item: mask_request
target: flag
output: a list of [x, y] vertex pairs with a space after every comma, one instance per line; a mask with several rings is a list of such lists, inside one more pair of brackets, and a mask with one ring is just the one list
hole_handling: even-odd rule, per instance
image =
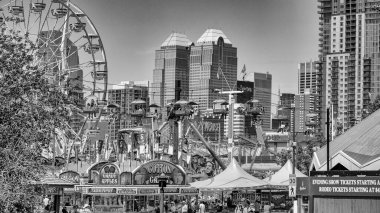
[[218, 66], [217, 77], [217, 79], [220, 79], [220, 77], [222, 74], [222, 70], [220, 66]]
[[88, 136], [86, 131], [86, 133], [83, 135], [82, 139], [81, 143], [82, 141], [82, 144], [80, 148], [80, 153], [82, 153], [82, 155], [87, 141]]
[[246, 72], [246, 68], [245, 63], [243, 67], [243, 68], [241, 72], [241, 73], [245, 73]]
[[171, 145], [169, 145], [168, 152], [169, 155], [173, 155], [173, 146]]

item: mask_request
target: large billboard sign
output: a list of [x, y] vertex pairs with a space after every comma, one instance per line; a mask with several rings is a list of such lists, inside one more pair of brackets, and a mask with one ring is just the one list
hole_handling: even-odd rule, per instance
[[186, 179], [185, 180], [186, 175], [184, 171], [180, 168], [174, 164], [170, 162], [161, 160], [155, 160], [142, 165], [133, 173], [132, 177], [134, 185], [158, 185], [158, 180], [157, 178], [163, 174], [168, 177], [167, 184], [170, 185], [185, 185]]
[[380, 197], [380, 177], [363, 177], [352, 176], [348, 177], [310, 177], [306, 179], [304, 177], [303, 179], [297, 178], [297, 193], [304, 195], [310, 194], [314, 196], [316, 195], [325, 196], [351, 196]]

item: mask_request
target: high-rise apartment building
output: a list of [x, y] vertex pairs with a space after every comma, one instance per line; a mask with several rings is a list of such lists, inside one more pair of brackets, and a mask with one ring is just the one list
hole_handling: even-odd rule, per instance
[[[380, 52], [379, 47], [380, 43], [379, 39], [380, 13], [374, 8], [380, 5], [380, 0], [319, 0], [320, 28], [320, 45], [319, 56], [321, 65], [321, 80], [318, 92], [322, 98], [318, 101], [321, 108], [321, 112], [325, 112], [327, 107], [333, 108], [333, 113], [338, 122], [342, 124], [344, 130], [353, 125], [356, 121], [361, 119], [362, 113], [368, 106], [370, 100], [369, 92], [375, 95], [380, 94]], [[321, 125], [326, 121], [326, 116], [322, 115]]]
[[255, 71], [254, 76], [254, 85], [255, 87], [254, 92], [254, 96], [264, 108], [264, 112], [261, 116], [262, 122], [262, 128], [265, 132], [271, 130], [271, 109], [272, 103], [271, 105], [272, 91], [272, 75], [267, 72], [268, 73], [256, 73]]
[[189, 83], [189, 63], [190, 47], [193, 43], [186, 37], [188, 36], [178, 33], [171, 33], [165, 41], [161, 45], [160, 49], [155, 51], [155, 68], [153, 71], [153, 80], [152, 87], [151, 102], [163, 107], [168, 103], [182, 99], [188, 99]]
[[308, 62], [303, 62], [299, 64], [298, 69], [298, 93], [300, 94], [304, 94], [305, 90], [305, 89], [309, 89], [311, 93], [316, 93], [317, 89], [317, 62], [310, 61]]
[[295, 119], [294, 117], [295, 123], [295, 131], [298, 132], [304, 132], [309, 129], [309, 124], [313, 124], [314, 120], [310, 120], [315, 118], [314, 117], [309, 115], [313, 115], [315, 111], [315, 101], [317, 97], [317, 94], [313, 94], [306, 90], [304, 94], [295, 95], [294, 100], [295, 106], [294, 104], [295, 110]]
[[118, 104], [120, 107], [119, 115], [115, 120], [111, 122], [109, 126], [110, 132], [110, 139], [113, 140], [117, 138], [117, 134], [118, 130], [125, 128], [130, 128], [136, 126], [135, 121], [138, 122], [135, 118], [130, 115], [133, 109], [131, 103], [135, 100], [139, 99], [143, 100], [147, 102], [147, 106], [149, 105], [148, 94], [148, 88], [149, 82], [147, 81], [136, 82], [130, 81], [125, 81], [117, 85], [112, 86], [112, 88], [108, 90], [108, 102], [114, 104]]
[[212, 107], [213, 101], [222, 97], [227, 99], [227, 95], [223, 95], [214, 92], [216, 89], [226, 91], [232, 90], [237, 80], [237, 48], [232, 46], [231, 42], [221, 30], [211, 29], [207, 29], [204, 33], [191, 48], [190, 61], [189, 92], [190, 100], [199, 104], [199, 110], [203, 111]]

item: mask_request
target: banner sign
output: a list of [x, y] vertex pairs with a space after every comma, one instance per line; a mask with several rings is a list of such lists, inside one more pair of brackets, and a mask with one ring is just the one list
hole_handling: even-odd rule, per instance
[[181, 194], [199, 194], [199, 189], [193, 188], [187, 188], [189, 189], [182, 188], [181, 190]]
[[63, 190], [62, 188], [56, 187], [48, 187], [47, 186], [46, 191], [45, 193], [49, 195], [57, 195], [61, 194], [61, 190]]
[[80, 177], [79, 173], [78, 173], [74, 171], [68, 171], [61, 173], [59, 176], [60, 179], [67, 180], [75, 183], [79, 183], [80, 181]]
[[136, 195], [137, 193], [137, 189], [135, 188], [118, 188], [117, 190], [117, 194], [124, 195]]
[[138, 194], [141, 195], [149, 195], [158, 194], [159, 192], [158, 188], [142, 188], [138, 189]]
[[[81, 190], [84, 194], [97, 195], [150, 195], [157, 195], [161, 193], [160, 188], [156, 187], [146, 188], [124, 187], [92, 187], [87, 185], [87, 186], [82, 187], [78, 186], [75, 186], [74, 190], [77, 191]], [[164, 189], [164, 194], [170, 195], [179, 194], [199, 194], [199, 189], [193, 188], [175, 188], [167, 187], [165, 188]]]
[[[380, 197], [380, 177], [361, 177], [353, 176], [347, 177], [310, 177], [308, 182], [309, 186], [310, 194], [314, 196], [314, 195], [335, 196], [365, 196]], [[297, 191], [301, 191], [308, 192], [307, 184], [301, 180], [297, 178], [301, 183], [297, 184]]]
[[180, 189], [178, 188], [164, 188], [164, 194], [179, 194], [180, 193]]
[[163, 174], [168, 177], [167, 184], [172, 185], [185, 185], [185, 179], [186, 175], [183, 170], [176, 165], [170, 162], [161, 160], [155, 160], [149, 162], [142, 165], [133, 173], [132, 178], [134, 185], [158, 185], [158, 180], [157, 178]]
[[100, 185], [117, 185], [120, 183], [118, 182], [119, 176], [119, 171], [117, 167], [115, 165], [111, 164], [107, 164], [101, 169], [100, 174]]
[[108, 188], [102, 187], [95, 187], [91, 188], [86, 188], [85, 194], [116, 194], [117, 191], [116, 188], [111, 188], [113, 187]]
[[299, 195], [308, 196], [309, 194], [309, 178], [307, 177], [297, 177], [296, 184], [296, 194]]

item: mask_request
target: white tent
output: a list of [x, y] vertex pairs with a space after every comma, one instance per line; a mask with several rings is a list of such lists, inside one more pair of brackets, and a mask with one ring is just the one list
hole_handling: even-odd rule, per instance
[[215, 190], [244, 189], [266, 188], [269, 187], [270, 189], [270, 185], [267, 181], [261, 180], [249, 174], [241, 168], [234, 158], [232, 161], [224, 171], [212, 178], [206, 180], [200, 181], [195, 182], [190, 184], [192, 188], [193, 187], [202, 189], [207, 190]]
[[[289, 174], [292, 174], [292, 171], [293, 165], [289, 159], [284, 166], [274, 174], [273, 175], [269, 177], [264, 179], [264, 180], [269, 182], [270, 184], [275, 185], [288, 186], [289, 184]], [[295, 171], [296, 177], [308, 177], [305, 175], [296, 168], [295, 167]]]

